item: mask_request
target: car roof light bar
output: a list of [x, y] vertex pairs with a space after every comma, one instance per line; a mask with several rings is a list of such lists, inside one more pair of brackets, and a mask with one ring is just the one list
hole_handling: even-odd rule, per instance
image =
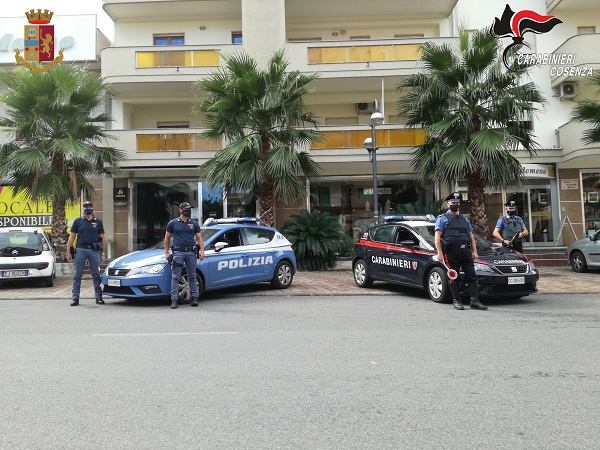
[[252, 223], [257, 224], [261, 219], [256, 217], [254, 218], [250, 217], [242, 218], [237, 218], [231, 217], [233, 218], [219, 218], [221, 219], [208, 218], [203, 224], [203, 226], [208, 226], [217, 224], [236, 223]]
[[425, 215], [399, 215], [383, 216], [381, 220], [385, 223], [404, 221], [434, 221], [437, 219], [431, 214], [427, 214]]

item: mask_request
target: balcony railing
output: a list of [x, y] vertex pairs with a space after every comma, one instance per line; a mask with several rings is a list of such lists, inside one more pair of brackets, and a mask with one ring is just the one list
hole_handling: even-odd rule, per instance
[[172, 50], [150, 51], [140, 51], [136, 52], [136, 68], [174, 67], [215, 67], [220, 65], [220, 59], [219, 50]]
[[[311, 149], [317, 150], [321, 149], [344, 148], [364, 148], [364, 139], [371, 137], [371, 129], [364, 130], [341, 130], [321, 131], [324, 139], [320, 142], [312, 142]], [[377, 147], [419, 146], [425, 142], [426, 135], [425, 131], [418, 129], [413, 129], [401, 128], [399, 129], [380, 129], [376, 130], [376, 143]]]
[[216, 141], [207, 139], [198, 139], [196, 134], [188, 133], [169, 133], [165, 134], [136, 134], [137, 148], [137, 152], [157, 152], [180, 151], [215, 151], [221, 149], [221, 144], [220, 140]]
[[383, 61], [414, 61], [421, 58], [420, 44], [393, 44], [391, 45], [358, 45], [346, 46], [308, 47], [308, 64], [337, 63], [368, 62]]

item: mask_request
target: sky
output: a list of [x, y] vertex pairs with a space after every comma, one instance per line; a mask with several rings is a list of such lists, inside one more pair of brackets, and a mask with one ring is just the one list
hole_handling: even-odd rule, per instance
[[56, 15], [97, 14], [97, 26], [108, 39], [112, 41], [114, 36], [114, 32], [112, 20], [106, 15], [102, 9], [102, 0], [23, 0], [9, 1], [3, 0], [0, 15], [4, 17], [21, 17], [25, 18], [25, 11], [32, 9], [48, 9]]

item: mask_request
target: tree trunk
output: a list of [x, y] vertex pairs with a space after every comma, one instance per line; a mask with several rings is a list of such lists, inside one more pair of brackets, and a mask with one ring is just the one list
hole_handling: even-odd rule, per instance
[[64, 204], [58, 204], [53, 201], [52, 225], [51, 230], [51, 238], [53, 243], [57, 243], [58, 245], [55, 250], [58, 262], [66, 262], [66, 246], [69, 235], [67, 232], [67, 226], [65, 206]]
[[259, 201], [260, 205], [260, 211], [261, 221], [264, 225], [273, 227], [275, 226], [274, 217], [273, 204], [274, 206], [274, 187], [272, 183], [268, 181], [261, 184]]
[[479, 173], [473, 172], [467, 176], [469, 198], [471, 203], [471, 209], [472, 213], [471, 218], [471, 223], [476, 234], [478, 234], [486, 239], [490, 239], [489, 229], [487, 225], [487, 216], [485, 212], [484, 196], [485, 188]]

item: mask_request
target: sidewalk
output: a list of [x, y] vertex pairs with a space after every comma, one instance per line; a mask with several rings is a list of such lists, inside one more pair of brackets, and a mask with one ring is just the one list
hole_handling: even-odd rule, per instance
[[[301, 272], [297, 273], [291, 286], [286, 290], [280, 290], [272, 289], [269, 283], [262, 283], [254, 285], [209, 292], [205, 295], [212, 296], [241, 296], [262, 295], [275, 296], [350, 295], [373, 296], [407, 294], [427, 295], [417, 290], [381, 282], [376, 282], [371, 288], [365, 289], [358, 288], [355, 284], [351, 270], [337, 270], [321, 272]], [[579, 274], [572, 271], [571, 267], [541, 267], [540, 272], [540, 280], [538, 284], [539, 294], [560, 293], [569, 294], [600, 293], [600, 271]], [[66, 301], [70, 300], [72, 278], [68, 276], [58, 276], [52, 288], [43, 287], [42, 281], [35, 280], [2, 282], [0, 289], [0, 300], [13, 299], [60, 299]], [[94, 299], [91, 276], [84, 276], [81, 288], [81, 299]], [[104, 299], [111, 299], [106, 295]]]

